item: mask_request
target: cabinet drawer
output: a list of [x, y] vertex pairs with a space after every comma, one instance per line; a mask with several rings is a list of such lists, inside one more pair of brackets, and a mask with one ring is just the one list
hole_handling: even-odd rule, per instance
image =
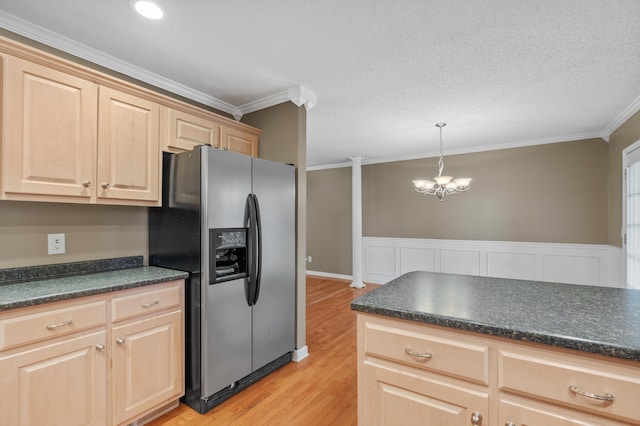
[[364, 340], [364, 354], [384, 358], [421, 369], [430, 370], [486, 385], [488, 381], [489, 350], [488, 346], [467, 341], [469, 336], [460, 335], [408, 324], [402, 329], [388, 325], [382, 320], [372, 321], [368, 318], [362, 321]]
[[[533, 397], [561, 405], [623, 420], [637, 421], [640, 417], [640, 407], [637, 402], [640, 394], [640, 362], [637, 367], [628, 364], [622, 365], [604, 360], [597, 360], [577, 355], [553, 352], [529, 351], [525, 349], [513, 350], [501, 349], [498, 354], [499, 375], [499, 386], [500, 390]], [[610, 395], [615, 399], [610, 401], [598, 399], [598, 396], [606, 397]]]
[[114, 298], [111, 303], [112, 313], [112, 321], [115, 322], [169, 308], [179, 306], [181, 302], [180, 284], [176, 284], [169, 287], [144, 291], [140, 291], [134, 294]]
[[106, 303], [101, 301], [49, 310], [45, 310], [36, 313], [0, 320], [0, 351], [23, 345], [59, 336], [70, 334], [78, 331], [100, 326], [106, 324]]
[[547, 405], [547, 404], [529, 400], [515, 401], [510, 401], [501, 400], [499, 404], [499, 418], [498, 425], [507, 425], [511, 424], [518, 425], [568, 426], [629, 426], [629, 423], [624, 423], [616, 422], [610, 419], [579, 412], [574, 410]]

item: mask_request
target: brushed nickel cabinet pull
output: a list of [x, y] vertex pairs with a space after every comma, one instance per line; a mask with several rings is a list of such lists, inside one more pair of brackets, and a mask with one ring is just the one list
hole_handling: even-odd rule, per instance
[[117, 344], [122, 345], [126, 342], [125, 341], [124, 338], [117, 338], [116, 341]]
[[159, 304], [159, 300], [155, 300], [155, 301], [148, 303], [143, 303], [141, 306], [144, 308], [148, 308], [152, 306], [157, 305]]
[[573, 393], [588, 398], [603, 401], [614, 401], [615, 397], [611, 394], [607, 393], [601, 395], [583, 391], [578, 388], [575, 386], [571, 385], [570, 387], [569, 385], [569, 390]]
[[482, 416], [480, 412], [473, 412], [471, 418], [471, 424], [474, 426], [481, 426], [482, 422]]
[[91, 181], [87, 180], [88, 181], [83, 181], [82, 185], [86, 188], [89, 188], [91, 185]]
[[409, 348], [406, 348], [405, 351], [407, 354], [413, 357], [417, 358], [421, 361], [425, 361], [431, 359], [433, 354], [429, 353], [418, 353], [413, 351]]
[[99, 351], [104, 351], [105, 347], [103, 344], [97, 344], [96, 346], [96, 350]]
[[70, 325], [72, 324], [72, 320], [69, 320], [59, 323], [47, 325], [46, 328], [50, 330], [56, 329], [65, 326]]
[[516, 424], [514, 422], [508, 421], [505, 424], [505, 426], [516, 426]]
[[101, 184], [101, 187], [104, 189], [108, 189], [110, 186], [111, 185], [107, 182], [105, 182]]

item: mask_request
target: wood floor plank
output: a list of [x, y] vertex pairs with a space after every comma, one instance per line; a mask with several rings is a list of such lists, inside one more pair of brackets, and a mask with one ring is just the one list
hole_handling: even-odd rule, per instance
[[368, 284], [364, 289], [353, 289], [348, 286], [348, 281], [309, 276], [306, 283], [307, 331], [307, 342], [309, 357], [297, 363], [291, 362], [241, 392], [204, 415], [199, 414], [184, 404], [149, 423], [150, 426], [162, 426], [247, 425], [357, 425], [356, 330], [356, 314], [350, 308], [350, 301], [375, 289], [377, 285]]

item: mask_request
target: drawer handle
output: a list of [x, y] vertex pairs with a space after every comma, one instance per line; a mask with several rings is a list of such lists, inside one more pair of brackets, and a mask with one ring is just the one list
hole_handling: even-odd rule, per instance
[[407, 354], [413, 357], [417, 358], [421, 361], [425, 361], [431, 359], [433, 354], [429, 353], [417, 353], [413, 351], [409, 348], [406, 348], [405, 351]]
[[159, 304], [159, 300], [156, 300], [150, 303], [143, 303], [141, 306], [144, 308], [148, 308], [152, 306], [157, 305]]
[[603, 401], [614, 401], [615, 397], [612, 394], [606, 393], [602, 395], [592, 393], [583, 391], [578, 388], [575, 386], [571, 385], [570, 387], [569, 385], [569, 390], [575, 394], [583, 396], [587, 398]]
[[72, 320], [68, 320], [63, 322], [55, 324], [51, 324], [46, 326], [47, 329], [52, 330], [65, 326], [70, 325], [72, 324]]

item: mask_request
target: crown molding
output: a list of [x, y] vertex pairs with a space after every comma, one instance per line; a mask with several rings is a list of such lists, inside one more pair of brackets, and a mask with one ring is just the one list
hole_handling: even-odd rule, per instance
[[296, 86], [288, 88], [288, 99], [292, 101], [295, 105], [299, 107], [303, 104], [308, 112], [310, 110], [317, 104], [317, 99], [315, 94], [311, 90], [301, 85]]
[[601, 133], [600, 137], [601, 137], [608, 142], [611, 135], [614, 132], [630, 118], [636, 113], [640, 110], [640, 95], [608, 125]]
[[238, 109], [242, 115], [257, 111], [289, 101], [287, 91], [282, 91], [270, 96], [242, 105]]
[[183, 97], [209, 106], [237, 117], [242, 116], [238, 107], [174, 81], [124, 61], [42, 27], [0, 10], [0, 27], [43, 44], [88, 61], [120, 73]]
[[298, 107], [304, 105], [307, 112], [317, 104], [317, 99], [315, 94], [303, 86], [299, 85], [297, 86], [293, 86], [286, 90], [264, 98], [243, 105], [237, 108], [242, 115], [257, 111], [289, 101], [293, 102]]
[[[516, 148], [547, 144], [567, 142], [597, 138], [601, 138], [601, 132], [596, 131], [560, 136], [532, 139], [501, 144], [488, 145], [455, 149], [448, 149], [445, 156], [465, 154], [505, 149]], [[397, 156], [381, 157], [363, 160], [361, 165], [366, 165], [393, 162], [406, 161], [427, 158], [439, 157], [439, 150], [425, 153]], [[308, 166], [305, 171], [312, 171], [337, 168], [348, 167], [352, 167], [352, 161], [338, 163], [334, 163], [323, 165]]]

